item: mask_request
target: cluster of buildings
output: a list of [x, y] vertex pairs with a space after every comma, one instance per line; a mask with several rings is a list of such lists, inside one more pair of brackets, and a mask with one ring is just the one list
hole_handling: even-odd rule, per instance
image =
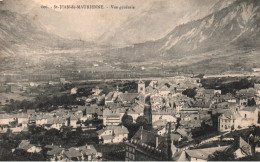
[[47, 159], [45, 160], [54, 161], [95, 161], [100, 160], [101, 156], [102, 158], [102, 153], [97, 151], [94, 145], [89, 145], [87, 144], [83, 146], [76, 147], [64, 148], [60, 146], [52, 145], [46, 145], [42, 150], [42, 147], [40, 146], [35, 145], [31, 144], [30, 143], [28, 140], [22, 140], [16, 149], [17, 150], [24, 150], [29, 153], [40, 153], [43, 149], [47, 151], [46, 156], [47, 154]]
[[[104, 96], [101, 89], [93, 89], [93, 93], [92, 98], [77, 98], [77, 100], [85, 100], [86, 106], [74, 106], [69, 110], [61, 108], [53, 111], [49, 113], [37, 112], [30, 110], [25, 113], [0, 115], [0, 132], [3, 133], [9, 129], [13, 132], [27, 131], [28, 125], [33, 124], [49, 129], [53, 128], [59, 130], [64, 126], [69, 126], [75, 129], [80, 127], [84, 130], [92, 129], [96, 130], [97, 126], [85, 121], [98, 120], [103, 120], [103, 127], [96, 131], [99, 140], [99, 144], [109, 144], [126, 142], [125, 155], [125, 160], [164, 160], [187, 161], [205, 161], [208, 157], [216, 151], [221, 151], [231, 149], [239, 156], [239, 152], [250, 145], [243, 138], [233, 139], [234, 145], [196, 149], [189, 149], [195, 146], [190, 144], [183, 146], [177, 145], [184, 142], [188, 143], [193, 141], [192, 130], [200, 128], [204, 124], [210, 126], [214, 126], [213, 116], [217, 117], [217, 127], [219, 133], [228, 132], [248, 128], [251, 126], [259, 126], [260, 122], [259, 118], [260, 84], [255, 84], [253, 88], [243, 89], [234, 94], [222, 94], [221, 90], [209, 89], [203, 88], [199, 78], [181, 77], [175, 77], [173, 78], [164, 78], [147, 82], [140, 80], [139, 79], [137, 93], [120, 92], [119, 87], [114, 91], [110, 92]], [[66, 149], [56, 146], [48, 146], [48, 154], [52, 160], [92, 160], [99, 156], [95, 149], [88, 150], [93, 146], [85, 146]], [[126, 116], [131, 120], [132, 124], [139, 124], [142, 119], [151, 129], [148, 130], [141, 127], [130, 140], [128, 137], [129, 131], [124, 125], [121, 120]], [[92, 100], [98, 101], [104, 99], [104, 105], [92, 104]], [[28, 144], [27, 148], [37, 150], [37, 147], [32, 146], [24, 140], [22, 145]], [[71, 94], [77, 94], [77, 88], [72, 88]], [[194, 93], [192, 97], [186, 93]]]

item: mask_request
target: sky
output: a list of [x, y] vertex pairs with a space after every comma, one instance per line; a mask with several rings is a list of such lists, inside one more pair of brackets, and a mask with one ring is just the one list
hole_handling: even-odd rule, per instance
[[[43, 27], [50, 32], [66, 38], [77, 39], [88, 41], [94, 41], [98, 39], [107, 32], [113, 31], [117, 31], [117, 29], [123, 28], [124, 24], [129, 23], [128, 20], [133, 16], [138, 18], [139, 15], [148, 14], [155, 15], [151, 12], [171, 12], [174, 17], [174, 22], [168, 26], [171, 28], [178, 24], [184, 17], [188, 18], [190, 13], [197, 11], [203, 8], [209, 8], [215, 2], [211, 0], [3, 0], [8, 1], [5, 6], [6, 9], [28, 15], [34, 20], [36, 20]], [[46, 5], [50, 6], [57, 5], [68, 5], [66, 4], [93, 5], [103, 4], [106, 9], [102, 10], [66, 10], [42, 9], [40, 5]], [[119, 10], [111, 9], [111, 5], [122, 6], [122, 5], [135, 6], [135, 9]]]

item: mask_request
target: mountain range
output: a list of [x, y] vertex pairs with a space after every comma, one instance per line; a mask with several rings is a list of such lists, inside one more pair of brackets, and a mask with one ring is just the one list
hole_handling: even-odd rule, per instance
[[[205, 8], [203, 14], [198, 14], [198, 11], [183, 13], [176, 16], [167, 3], [157, 2], [151, 3], [143, 12], [130, 16], [127, 22], [112, 31], [103, 34], [98, 43], [109, 45], [109, 39], [116, 44], [119, 42], [128, 47], [114, 47], [110, 49], [99, 47], [100, 51], [97, 59], [104, 59], [109, 63], [122, 62], [134, 66], [145, 66], [148, 70], [163, 64], [165, 69], [179, 71], [193, 71], [204, 73], [218, 73], [235, 70], [240, 71], [249, 70], [254, 66], [259, 65], [260, 59], [259, 49], [260, 41], [259, 27], [260, 21], [260, 0], [234, 0], [230, 1], [224, 0], [219, 0], [209, 8]], [[98, 47], [95, 43], [81, 40], [74, 40], [61, 37], [49, 32], [40, 22], [36, 21], [30, 16], [7, 10], [0, 10], [1, 21], [0, 22], [0, 49], [1, 57], [12, 57], [22, 59], [17, 56], [28, 56], [37, 58], [38, 54], [69, 54], [72, 58], [74, 53], [85, 53]], [[182, 15], [182, 20], [178, 17]], [[152, 24], [156, 21], [155, 25]], [[161, 10], [166, 12], [160, 12]], [[178, 20], [178, 23], [174, 22]], [[56, 57], [56, 55], [51, 56]]]
[[[179, 65], [184, 65], [193, 66], [192, 64], [200, 63], [200, 69], [211, 63], [205, 60], [212, 60], [220, 63], [219, 66], [223, 64], [227, 63], [226, 59], [235, 55], [242, 60], [234, 60], [233, 64], [237, 63], [244, 64], [242, 70], [247, 67], [250, 68], [246, 63], [252, 59], [251, 64], [259, 64], [259, 59], [260, 31], [259, 25], [260, 23], [260, 1], [256, 0], [237, 0], [223, 8], [212, 13], [200, 19], [196, 20], [177, 26], [164, 37], [155, 41], [149, 41], [124, 48], [119, 49], [109, 52], [110, 57], [116, 56], [129, 61], [135, 62], [155, 60], [163, 61], [170, 66]], [[252, 57], [250, 57], [246, 54], [251, 51], [254, 51]], [[240, 62], [247, 57], [248, 57], [246, 62]]]

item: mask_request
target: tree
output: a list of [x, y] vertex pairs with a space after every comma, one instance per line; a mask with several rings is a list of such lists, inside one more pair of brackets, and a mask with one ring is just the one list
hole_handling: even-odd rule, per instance
[[82, 136], [80, 135], [84, 132], [83, 131], [81, 127], [77, 127], [75, 133], [77, 137]]
[[186, 95], [191, 98], [194, 98], [196, 94], [197, 94], [196, 89], [187, 89], [183, 91], [182, 94], [185, 95]]
[[256, 104], [255, 99], [253, 97], [252, 99], [248, 99], [248, 106], [255, 106]]
[[67, 127], [65, 126], [63, 127], [62, 127], [61, 131], [62, 139], [69, 139], [70, 138], [72, 134], [71, 127]]
[[144, 116], [139, 116], [136, 120], [136, 124], [140, 126], [143, 126], [148, 124], [148, 122], [145, 118]]
[[210, 156], [209, 154], [208, 161], [235, 161], [235, 156], [232, 152], [224, 151], [217, 151], [212, 154]]
[[122, 124], [126, 127], [131, 126], [133, 124], [133, 120], [132, 116], [125, 114], [124, 115], [122, 118]]

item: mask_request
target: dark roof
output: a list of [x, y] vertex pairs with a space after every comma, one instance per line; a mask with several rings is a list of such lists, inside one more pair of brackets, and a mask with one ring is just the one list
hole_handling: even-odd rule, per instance
[[55, 155], [59, 155], [62, 151], [64, 149], [57, 146], [54, 146], [52, 150], [47, 151], [47, 155], [51, 156]]
[[18, 149], [28, 150], [29, 149], [34, 146], [31, 144], [30, 143], [28, 140], [22, 140], [18, 147]]
[[70, 148], [70, 149], [64, 152], [64, 155], [68, 157], [69, 158], [77, 157], [81, 157], [82, 156], [79, 150], [76, 150], [76, 148]]
[[135, 134], [132, 138], [132, 139], [137, 141], [137, 143], [142, 144], [142, 143], [155, 147], [156, 145], [156, 137], [158, 137], [158, 139], [159, 143], [163, 142], [165, 139], [164, 137], [157, 135], [153, 132], [151, 131], [146, 130], [140, 127], [140, 128]]
[[[227, 147], [225, 151], [231, 152], [235, 152], [237, 149], [241, 149], [241, 151], [242, 151], [248, 155], [252, 155], [251, 148], [251, 146], [241, 137], [237, 138], [236, 137], [234, 141], [228, 148]], [[249, 148], [250, 149], [245, 149], [245, 148]]]
[[122, 102], [126, 101], [127, 102], [131, 102], [136, 98], [137, 98], [139, 94], [137, 93], [124, 93], [119, 95], [119, 100], [120, 98]]
[[213, 154], [216, 151], [221, 151], [225, 150], [228, 146], [223, 146], [221, 147], [216, 147], [206, 148], [200, 149], [188, 150], [184, 151], [189, 155], [187, 156], [193, 157], [199, 159], [207, 160], [209, 155]]

